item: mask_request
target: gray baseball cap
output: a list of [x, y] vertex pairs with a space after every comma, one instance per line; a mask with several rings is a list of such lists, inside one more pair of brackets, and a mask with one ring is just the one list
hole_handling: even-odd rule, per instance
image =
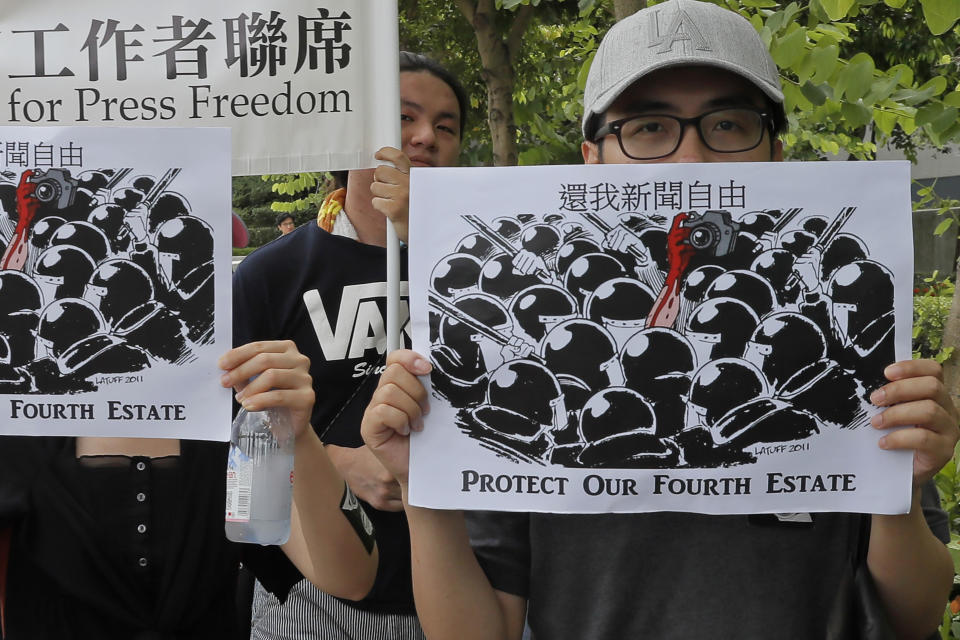
[[712, 66], [740, 75], [755, 85], [778, 105], [784, 101], [777, 67], [755, 29], [746, 19], [734, 12], [701, 0], [670, 0], [639, 11], [615, 24], [604, 37], [597, 51], [587, 78], [584, 97], [585, 110], [582, 125], [585, 140], [590, 140], [603, 114], [621, 93], [641, 77], [660, 69], [679, 66]]

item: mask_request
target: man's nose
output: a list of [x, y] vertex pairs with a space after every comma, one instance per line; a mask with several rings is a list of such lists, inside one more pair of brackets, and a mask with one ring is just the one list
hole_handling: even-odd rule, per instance
[[431, 123], [424, 122], [422, 123], [414, 123], [411, 134], [410, 143], [414, 146], [422, 146], [430, 148], [435, 144], [436, 138], [436, 134]]
[[702, 141], [698, 131], [696, 125], [690, 123], [685, 125], [681, 133], [681, 140], [679, 145], [670, 158], [671, 162], [682, 163], [687, 163], [704, 162], [708, 160], [710, 151]]

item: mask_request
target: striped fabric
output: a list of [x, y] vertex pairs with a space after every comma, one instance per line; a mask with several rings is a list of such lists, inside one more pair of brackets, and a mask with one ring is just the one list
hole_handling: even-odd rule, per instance
[[319, 590], [304, 578], [293, 586], [285, 603], [281, 605], [277, 599], [257, 582], [254, 590], [251, 625], [251, 640], [426, 640], [415, 615], [382, 613], [358, 609]]

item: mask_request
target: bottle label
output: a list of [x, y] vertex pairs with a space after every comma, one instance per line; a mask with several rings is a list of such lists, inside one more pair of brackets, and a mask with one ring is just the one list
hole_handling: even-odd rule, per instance
[[251, 510], [251, 500], [253, 473], [253, 460], [237, 447], [231, 444], [226, 475], [226, 499], [225, 522], [250, 522]]

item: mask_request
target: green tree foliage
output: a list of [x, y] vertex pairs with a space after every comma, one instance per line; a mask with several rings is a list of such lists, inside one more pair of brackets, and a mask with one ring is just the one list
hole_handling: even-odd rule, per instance
[[262, 176], [262, 180], [271, 184], [271, 191], [283, 197], [272, 202], [271, 207], [274, 212], [281, 213], [298, 214], [308, 212], [315, 214], [326, 194], [326, 189], [333, 183], [327, 172], [307, 172], [292, 174], [270, 174]]
[[250, 239], [249, 247], [257, 247], [277, 237], [279, 233], [276, 228], [276, 216], [280, 213], [290, 213], [298, 226], [314, 218], [325, 194], [332, 188], [332, 180], [326, 172], [237, 177], [233, 179], [233, 207], [248, 228]]
[[[790, 125], [785, 141], [789, 157], [807, 159], [844, 152], [861, 159], [873, 158], [878, 145], [891, 138], [903, 146], [931, 143], [937, 146], [960, 139], [960, 26], [960, 2], [953, 0], [799, 0], [790, 3], [771, 0], [708, 0], [739, 12], [752, 21], [780, 67]], [[579, 157], [578, 119], [581, 112], [583, 81], [600, 37], [614, 18], [613, 0], [500, 0], [496, 10], [505, 16], [530, 6], [530, 21], [514, 63], [515, 80], [513, 105], [519, 163], [571, 162]], [[447, 2], [439, 0], [407, 0], [401, 21], [401, 41], [409, 48], [427, 52], [460, 73], [482, 113], [485, 105], [484, 75], [492, 70], [478, 68], [477, 44], [470, 24]], [[475, 118], [467, 158], [491, 163], [490, 133], [475, 130], [480, 120]]]

